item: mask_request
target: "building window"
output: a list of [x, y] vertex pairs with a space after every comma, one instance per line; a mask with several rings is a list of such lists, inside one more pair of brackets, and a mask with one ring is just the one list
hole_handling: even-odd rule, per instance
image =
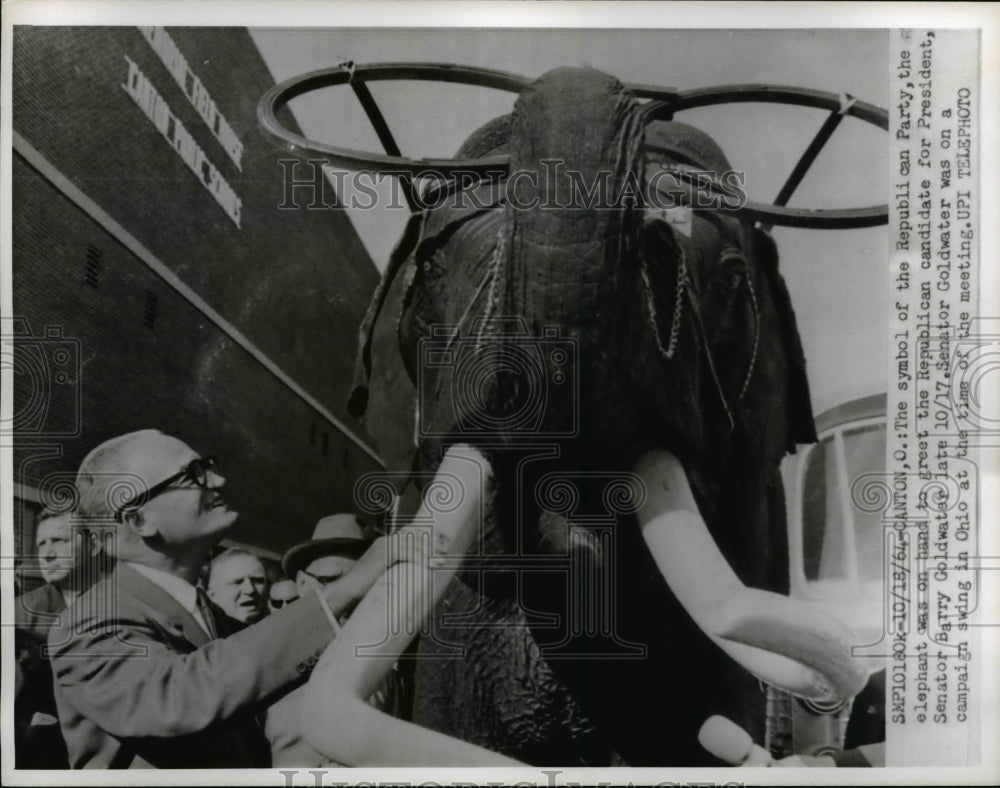
[[84, 283], [91, 288], [97, 288], [99, 284], [100, 264], [102, 254], [100, 250], [91, 244], [88, 244], [84, 265]]
[[143, 325], [149, 329], [155, 328], [158, 312], [158, 296], [151, 291], [147, 291], [146, 296], [143, 318]]

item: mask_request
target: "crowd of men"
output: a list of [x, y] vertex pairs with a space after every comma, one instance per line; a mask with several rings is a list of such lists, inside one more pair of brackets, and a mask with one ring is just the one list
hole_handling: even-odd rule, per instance
[[[17, 768], [103, 768], [324, 767], [338, 764], [310, 745], [301, 710], [310, 673], [357, 603], [394, 561], [430, 561], [418, 542], [410, 543], [402, 533], [372, 538], [352, 513], [326, 516], [316, 524], [312, 540], [291, 546], [281, 558], [282, 577], [270, 577], [260, 557], [240, 548], [219, 549], [219, 543], [238, 518], [222, 497], [225, 480], [213, 458], [201, 456], [181, 440], [150, 429], [107, 440], [84, 457], [76, 477], [76, 507], [67, 512], [42, 511], [37, 520], [38, 565], [45, 584], [16, 598], [15, 764]], [[368, 701], [393, 716], [403, 716], [399, 678], [392, 670]], [[847, 751], [842, 766], [884, 763], [880, 743]], [[791, 757], [776, 765], [833, 765], [835, 759]]]
[[[302, 732], [300, 706], [308, 674], [355, 605], [393, 560], [425, 561], [393, 536], [372, 538], [354, 514], [335, 514], [318, 521], [311, 541], [292, 546], [281, 558], [282, 577], [271, 579], [260, 557], [236, 547], [217, 552], [219, 543], [238, 518], [223, 498], [224, 479], [213, 459], [201, 456], [181, 440], [151, 429], [109, 439], [84, 457], [76, 478], [76, 506], [71, 512], [42, 511], [37, 520], [36, 540], [43, 585], [17, 598], [16, 764], [17, 768], [246, 767], [333, 765], [327, 756], [312, 749]], [[388, 713], [399, 714], [398, 679], [393, 672], [369, 701]]]

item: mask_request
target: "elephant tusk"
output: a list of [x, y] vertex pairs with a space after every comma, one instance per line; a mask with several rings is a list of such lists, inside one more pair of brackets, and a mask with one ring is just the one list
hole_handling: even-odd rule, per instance
[[[335, 761], [352, 766], [407, 766], [510, 765], [519, 763], [492, 751], [389, 716], [365, 702], [420, 630], [434, 606], [457, 571], [458, 560], [453, 567], [432, 568], [408, 562], [394, 563], [366, 594], [315, 667], [302, 708], [302, 730], [311, 746]], [[484, 488], [489, 471], [488, 461], [477, 451], [467, 446], [454, 446], [447, 451], [434, 481], [447, 479], [458, 503], [446, 513], [433, 513], [424, 499], [414, 522], [432, 522], [434, 555], [462, 556], [479, 532]], [[417, 525], [407, 525], [417, 539], [423, 536]]]
[[644, 454], [634, 470], [645, 486], [645, 499], [637, 514], [641, 531], [653, 557], [669, 587], [698, 626], [733, 659], [761, 680], [805, 699], [817, 701], [839, 700], [855, 695], [866, 684], [868, 672], [860, 661], [851, 657], [851, 646], [859, 640], [847, 626], [818, 608], [790, 597], [746, 587], [721, 553], [698, 510], [681, 463], [669, 452], [659, 450]]

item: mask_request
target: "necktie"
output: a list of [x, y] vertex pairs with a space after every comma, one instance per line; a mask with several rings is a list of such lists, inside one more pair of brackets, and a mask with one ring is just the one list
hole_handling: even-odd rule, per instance
[[197, 588], [197, 607], [203, 618], [206, 629], [211, 639], [216, 639], [218, 634], [211, 604], [206, 593], [202, 588]]

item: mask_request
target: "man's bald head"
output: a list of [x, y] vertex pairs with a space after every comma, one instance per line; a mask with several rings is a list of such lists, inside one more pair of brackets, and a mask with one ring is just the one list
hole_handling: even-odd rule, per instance
[[144, 429], [113, 438], [101, 444], [90, 452], [80, 464], [76, 484], [79, 495], [78, 511], [81, 517], [106, 519], [113, 516], [118, 506], [131, 500], [169, 475], [169, 469], [180, 467], [198, 455], [181, 441], [154, 429]]
[[133, 547], [173, 556], [188, 555], [193, 560], [218, 541], [235, 521], [237, 513], [229, 509], [221, 492], [225, 480], [215, 469], [214, 465], [182, 441], [152, 428], [126, 434], [107, 441], [94, 449], [83, 459], [77, 476], [78, 508], [81, 517], [89, 521], [115, 519], [128, 527], [120, 528], [114, 549], [120, 558], [122, 549], [138, 560]]

